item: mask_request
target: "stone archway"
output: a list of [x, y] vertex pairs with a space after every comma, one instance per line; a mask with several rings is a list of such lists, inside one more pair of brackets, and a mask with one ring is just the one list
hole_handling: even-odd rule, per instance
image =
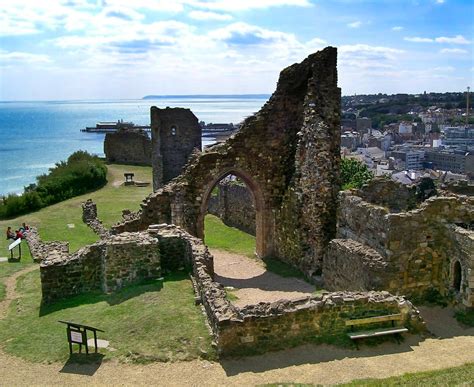
[[336, 235], [336, 213], [339, 188], [340, 156], [340, 90], [337, 86], [337, 51], [332, 46], [311, 55], [302, 62], [289, 66], [281, 72], [276, 90], [260, 111], [244, 121], [238, 132], [223, 142], [192, 154], [181, 174], [144, 200], [140, 212], [115, 227], [115, 232], [143, 230], [151, 224], [170, 223], [180, 226], [192, 235], [203, 237], [203, 213], [208, 201], [210, 190], [217, 181], [231, 172], [242, 178], [254, 195], [257, 208], [257, 254], [262, 257], [271, 254], [310, 275], [320, 271], [325, 250], [329, 242]]
[[206, 213], [211, 192], [218, 182], [227, 176], [234, 175], [242, 180], [246, 185], [253, 197], [255, 206], [256, 234], [256, 255], [261, 258], [269, 256], [273, 254], [273, 230], [271, 218], [271, 212], [267, 207], [263, 192], [259, 185], [249, 174], [239, 170], [231, 168], [222, 171], [206, 185], [202, 194], [202, 202], [197, 220], [197, 236], [204, 240], [204, 218]]

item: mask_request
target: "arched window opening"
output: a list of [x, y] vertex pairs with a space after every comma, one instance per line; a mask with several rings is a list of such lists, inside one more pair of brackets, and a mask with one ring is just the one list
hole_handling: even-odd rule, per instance
[[461, 290], [462, 274], [462, 270], [461, 265], [459, 261], [457, 261], [454, 263], [453, 270], [453, 286], [455, 290], [455, 291], [460, 292]]

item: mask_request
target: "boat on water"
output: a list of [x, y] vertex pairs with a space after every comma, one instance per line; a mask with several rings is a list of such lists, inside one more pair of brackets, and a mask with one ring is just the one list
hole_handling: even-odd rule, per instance
[[85, 129], [81, 129], [82, 132], [105, 133], [111, 132], [115, 132], [119, 130], [129, 129], [142, 130], [150, 130], [150, 126], [137, 125], [132, 122], [123, 121], [122, 119], [115, 122], [107, 122], [105, 121], [101, 122], [97, 122], [95, 127], [86, 127]]

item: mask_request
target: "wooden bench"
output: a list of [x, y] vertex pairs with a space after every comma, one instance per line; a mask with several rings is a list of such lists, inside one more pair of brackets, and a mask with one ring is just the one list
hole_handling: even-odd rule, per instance
[[[350, 339], [355, 340], [364, 338], [377, 337], [392, 334], [396, 335], [397, 341], [399, 342], [398, 335], [408, 331], [407, 327], [400, 326], [395, 326], [395, 321], [402, 321], [403, 319], [402, 314], [390, 314], [392, 315], [377, 316], [358, 319], [348, 320], [344, 324], [351, 327], [351, 331], [347, 333]], [[354, 326], [368, 325], [374, 323], [386, 322], [390, 321], [393, 327], [383, 328], [378, 328], [367, 330], [358, 331], [354, 331]]]

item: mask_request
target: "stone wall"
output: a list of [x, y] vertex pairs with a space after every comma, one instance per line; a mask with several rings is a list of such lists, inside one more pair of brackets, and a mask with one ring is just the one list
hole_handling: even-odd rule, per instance
[[193, 235], [203, 237], [204, 216], [207, 210], [210, 193], [215, 184], [230, 173], [238, 177], [250, 188], [255, 199], [256, 219], [256, 251], [259, 256], [274, 256], [299, 268], [309, 276], [321, 270], [324, 251], [336, 232], [336, 211], [339, 186], [340, 140], [340, 90], [337, 86], [337, 49], [330, 47], [311, 55], [301, 63], [292, 65], [281, 72], [276, 91], [259, 112], [245, 120], [239, 132], [224, 142], [192, 155], [183, 173], [166, 186], [150, 195], [143, 203], [141, 210], [137, 217], [121, 223], [114, 228], [115, 232], [144, 230], [152, 223], [170, 223], [178, 225]]
[[249, 234], [255, 235], [256, 226], [255, 221], [255, 209], [254, 200], [251, 193], [248, 188], [244, 185], [233, 182], [220, 182], [217, 186], [218, 190], [216, 195], [211, 195], [209, 199], [208, 212], [220, 218], [228, 226], [237, 228]]
[[391, 212], [399, 212], [409, 210], [414, 208], [419, 204], [416, 194], [416, 185], [409, 186], [399, 183], [387, 178], [379, 177], [371, 180], [360, 189], [356, 191], [358, 196], [369, 203], [389, 208]]
[[[338, 220], [338, 238], [351, 239], [365, 246], [367, 250], [372, 249], [376, 251], [387, 265], [387, 276], [382, 288], [398, 294], [420, 297], [424, 297], [428, 292], [434, 290], [445, 296], [449, 296], [453, 288], [451, 262], [462, 254], [470, 242], [458, 232], [458, 239], [453, 237], [452, 227], [457, 224], [470, 225], [474, 218], [474, 198], [461, 195], [441, 196], [431, 197], [414, 210], [394, 213], [388, 208], [369, 203], [355, 193], [356, 192], [341, 192]], [[464, 259], [464, 269], [466, 273], [474, 267], [474, 263]], [[465, 285], [469, 276], [464, 275]]]
[[102, 238], [104, 238], [110, 235], [109, 231], [103, 226], [102, 222], [98, 219], [97, 212], [97, 207], [95, 203], [90, 199], [86, 200], [88, 201], [82, 203], [82, 218], [83, 222], [89, 226], [94, 232]]
[[111, 292], [119, 289], [124, 286], [139, 282], [146, 279], [159, 277], [161, 273], [160, 256], [157, 239], [145, 233], [124, 233], [117, 236], [111, 236], [96, 243], [83, 248], [71, 255], [52, 251], [42, 259], [40, 267], [42, 290], [42, 302], [50, 303], [58, 299], [65, 298], [70, 296], [92, 291]]
[[373, 249], [351, 239], [333, 239], [330, 243], [325, 257], [323, 261], [323, 279], [325, 289], [330, 290], [364, 291], [368, 290], [383, 290], [390, 278], [388, 271], [388, 264], [380, 254]]
[[116, 132], [106, 134], [104, 142], [104, 151], [107, 161], [112, 163], [146, 165], [151, 165], [152, 143], [146, 132], [142, 130], [123, 129]]
[[170, 108], [160, 109], [156, 107], [151, 107], [151, 114], [152, 146], [153, 184], [154, 190], [157, 190], [177, 176], [181, 174], [190, 156], [195, 149], [201, 150], [202, 130], [197, 118], [189, 109], [179, 108]]
[[53, 241], [43, 242], [40, 237], [39, 233], [35, 227], [31, 227], [29, 232], [26, 235], [26, 241], [28, 245], [33, 261], [38, 263], [42, 261], [51, 255], [67, 255], [69, 252], [69, 243], [60, 241]]

